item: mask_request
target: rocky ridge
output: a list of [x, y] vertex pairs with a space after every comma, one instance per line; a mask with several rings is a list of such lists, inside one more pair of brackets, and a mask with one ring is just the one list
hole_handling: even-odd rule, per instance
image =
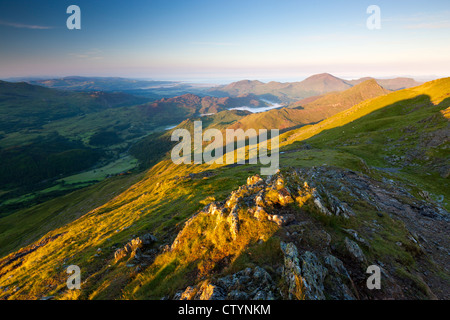
[[[240, 213], [250, 214], [255, 221], [268, 221], [277, 225], [279, 231], [271, 237], [278, 238], [283, 259], [277, 262], [277, 268], [254, 265], [234, 273], [220, 272], [210, 277], [205, 277], [171, 297], [175, 299], [227, 299], [231, 300], [248, 299], [306, 299], [310, 300], [333, 299], [404, 299], [449, 297], [448, 282], [425, 270], [438, 264], [447, 275], [446, 263], [448, 258], [449, 239], [439, 236], [449, 231], [449, 214], [437, 204], [429, 203], [416, 199], [404, 188], [391, 181], [377, 181], [357, 172], [329, 167], [315, 167], [308, 169], [287, 169], [265, 179], [258, 176], [249, 177], [247, 183], [234, 192], [224, 201], [211, 203], [187, 221], [183, 229], [171, 245], [170, 250], [180, 250], [186, 241], [186, 230], [201, 216], [215, 217], [216, 225], [209, 225], [205, 228], [213, 228], [224, 221], [228, 224], [233, 241], [240, 241]], [[377, 265], [382, 269], [383, 285], [382, 290], [370, 291], [366, 285], [367, 275], [366, 270], [369, 265]], [[393, 241], [394, 235], [389, 235], [391, 222], [398, 225], [404, 237]], [[395, 247], [396, 255], [405, 259], [392, 259], [392, 254], [384, 254], [384, 247], [379, 248], [381, 240], [386, 245]], [[438, 250], [432, 243], [440, 243]], [[411, 256], [417, 263], [408, 261]], [[400, 275], [399, 268], [407, 273]]]

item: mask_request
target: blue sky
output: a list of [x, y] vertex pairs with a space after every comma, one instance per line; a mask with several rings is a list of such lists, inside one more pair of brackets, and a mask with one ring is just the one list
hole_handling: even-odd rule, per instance
[[[450, 0], [410, 1], [363, 1], [235, 0], [220, 1], [214, 0], [129, 1], [43, 0], [35, 1], [3, 0], [0, 4], [0, 77], [89, 75], [168, 79], [275, 79], [300, 79], [315, 73], [327, 72], [344, 77], [409, 75], [416, 76], [450, 76]], [[81, 8], [81, 30], [67, 30], [66, 25], [66, 8], [74, 3]], [[367, 7], [374, 4], [381, 8], [381, 30], [370, 30], [366, 28]]]

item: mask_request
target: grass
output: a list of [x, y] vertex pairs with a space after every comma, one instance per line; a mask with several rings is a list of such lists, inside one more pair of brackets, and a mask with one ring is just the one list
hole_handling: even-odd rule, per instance
[[[183, 245], [176, 250], [159, 255], [150, 267], [138, 276], [123, 263], [113, 264], [114, 249], [121, 246], [135, 236], [150, 232], [159, 238], [157, 245], [171, 244], [176, 234], [182, 229], [183, 223], [213, 198], [217, 201], [224, 200], [236, 187], [245, 183], [247, 177], [259, 172], [259, 166], [184, 165], [176, 166], [168, 159], [164, 159], [143, 175], [118, 178], [104, 181], [103, 201], [96, 192], [102, 192], [99, 184], [1, 219], [0, 244], [4, 254], [44, 236], [63, 234], [45, 246], [25, 256], [21, 265], [10, 264], [1, 271], [7, 274], [0, 276], [0, 286], [7, 287], [11, 298], [39, 298], [45, 295], [56, 295], [63, 298], [101, 299], [138, 298], [161, 298], [198, 281], [211, 274], [223, 272], [231, 273], [247, 266], [263, 264], [270, 268], [279, 257], [277, 230], [274, 224], [257, 223], [244, 209], [240, 212], [242, 237], [232, 242], [227, 221], [221, 221], [215, 230], [211, 217], [201, 215], [196, 218], [193, 225], [180, 235]], [[426, 177], [416, 173], [409, 167], [402, 168], [398, 173], [382, 172], [374, 167], [388, 167], [385, 156], [399, 155], [416, 147], [411, 141], [445, 127], [447, 120], [442, 116], [423, 122], [448, 107], [449, 78], [416, 88], [400, 91], [364, 102], [349, 110], [314, 125], [291, 131], [283, 135], [284, 142], [280, 158], [282, 167], [311, 167], [325, 164], [359, 171], [372, 176], [392, 178], [413, 190], [444, 190], [447, 180], [438, 177], [433, 164], [433, 160], [448, 159], [448, 152], [445, 148], [426, 149], [432, 159], [422, 165], [430, 169], [433, 176]], [[342, 243], [346, 235], [341, 228], [364, 230], [366, 222], [375, 220], [381, 227], [379, 236], [370, 238], [369, 234], [363, 233], [370, 241], [370, 248], [362, 247], [368, 257], [388, 259], [409, 267], [414, 265], [415, 248], [407, 239], [407, 233], [403, 225], [386, 216], [380, 218], [361, 203], [356, 203], [353, 209], [358, 212], [358, 217], [347, 221], [335, 218], [324, 218], [314, 213], [308, 204], [311, 200], [305, 199], [304, 208]], [[85, 290], [79, 295], [65, 291], [65, 267], [71, 264], [79, 265], [82, 270]], [[229, 268], [223, 269], [221, 260], [230, 258]], [[399, 149], [383, 150], [400, 143]], [[396, 242], [403, 242], [404, 246], [392, 246]], [[404, 131], [413, 125], [416, 131]], [[307, 143], [311, 149], [303, 148]], [[263, 243], [256, 242], [262, 237]], [[207, 171], [213, 175], [203, 175]]]
[[128, 171], [133, 169], [137, 166], [138, 162], [133, 156], [127, 155], [112, 162], [102, 167], [98, 168], [78, 174], [74, 175], [58, 180], [58, 182], [63, 182], [68, 185], [75, 184], [84, 183], [92, 181], [103, 181], [106, 177]]
[[79, 218], [90, 211], [104, 204], [119, 194], [128, 186], [139, 180], [140, 174], [135, 176], [119, 177], [110, 179], [100, 184], [83, 189], [49, 201], [33, 207], [20, 210], [11, 215], [0, 218], [0, 258], [13, 251], [30, 244], [49, 232], [65, 225]]

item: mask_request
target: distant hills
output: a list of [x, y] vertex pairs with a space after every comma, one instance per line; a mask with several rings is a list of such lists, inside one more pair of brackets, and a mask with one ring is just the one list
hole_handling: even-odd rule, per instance
[[84, 91], [118, 91], [142, 89], [146, 89], [167, 86], [172, 86], [177, 84], [177, 82], [169, 81], [156, 81], [140, 80], [116, 77], [89, 77], [72, 76], [53, 79], [31, 79], [28, 83], [63, 90]]
[[405, 89], [421, 85], [422, 83], [415, 80], [411, 78], [400, 78], [388, 79], [378, 79], [367, 77], [366, 78], [362, 78], [360, 79], [347, 81], [347, 83], [354, 85], [358, 84], [367, 80], [374, 79], [380, 85], [386, 89], [394, 91]]
[[202, 114], [212, 114], [232, 108], [245, 106], [256, 107], [266, 106], [268, 104], [252, 94], [245, 94], [235, 97], [227, 97], [219, 98], [208, 96], [202, 97], [192, 94], [186, 94], [181, 96], [170, 98], [165, 98], [143, 106], [144, 113], [149, 114], [153, 113], [156, 114], [169, 113], [173, 116], [184, 114], [182, 115], [186, 117]]
[[[284, 102], [291, 102], [301, 100], [309, 97], [316, 96], [335, 91], [343, 91], [372, 78], [363, 78], [356, 80], [344, 80], [327, 73], [323, 73], [312, 76], [300, 82], [289, 82], [285, 83], [275, 82], [264, 83], [259, 81], [255, 81], [245, 80], [233, 83], [223, 86], [210, 89], [211, 94], [236, 96], [238, 95], [251, 93], [256, 95], [274, 99]], [[374, 79], [377, 83], [386, 89], [391, 90], [396, 90], [413, 87], [421, 84], [410, 78], [396, 78], [394, 79]]]
[[30, 84], [42, 86], [49, 88], [70, 91], [81, 91], [88, 92], [92, 91], [119, 92], [140, 96], [153, 100], [158, 100], [164, 97], [174, 97], [189, 93], [200, 93], [204, 91], [204, 86], [199, 86], [185, 82], [173, 81], [162, 81], [135, 79], [116, 77], [89, 77], [72, 76], [68, 77], [48, 79], [24, 78], [18, 80], [22, 82], [26, 82]]
[[9, 132], [13, 132], [23, 128], [33, 129], [38, 128], [48, 122], [76, 116], [84, 115], [108, 109], [143, 103], [148, 100], [123, 93], [111, 93], [99, 92], [83, 93], [62, 91], [29, 84], [24, 82], [14, 83], [0, 81], [0, 131]]

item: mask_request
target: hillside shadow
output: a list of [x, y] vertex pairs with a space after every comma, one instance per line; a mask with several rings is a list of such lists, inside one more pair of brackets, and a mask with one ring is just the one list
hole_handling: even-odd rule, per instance
[[[342, 125], [337, 125], [332, 128], [322, 130], [307, 138], [301, 139], [302, 132], [294, 133], [291, 137], [292, 144], [295, 143], [308, 143], [315, 140], [319, 136], [324, 140], [330, 140], [339, 139], [342, 135], [343, 132], [356, 133], [362, 133], [354, 131], [354, 127], [363, 123], [367, 125], [367, 127], [376, 120], [399, 116], [406, 116], [413, 112], [417, 112], [425, 108], [435, 108], [442, 111], [450, 106], [450, 98], [446, 98], [437, 105], [433, 104], [429, 95], [423, 94], [409, 99], [405, 99], [383, 107], [356, 118]], [[352, 116], [351, 108], [340, 113], [343, 122], [347, 116]], [[430, 116], [435, 116], [444, 119], [445, 117], [442, 112], [437, 112], [433, 115], [430, 112]], [[376, 126], [371, 128], [367, 128], [368, 131], [376, 131]], [[325, 118], [323, 125], [327, 125]], [[339, 118], [334, 121], [340, 122]], [[320, 126], [321, 122], [315, 124]], [[426, 119], [421, 119], [421, 121], [426, 121]]]

